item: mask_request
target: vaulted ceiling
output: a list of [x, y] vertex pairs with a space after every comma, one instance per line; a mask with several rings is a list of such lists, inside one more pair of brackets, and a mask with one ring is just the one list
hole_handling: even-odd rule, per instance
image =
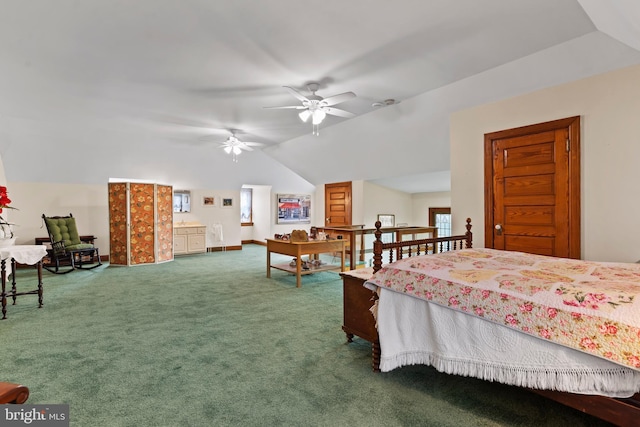
[[[453, 111], [640, 62], [640, 7], [634, 0], [431, 0], [327, 0], [320, 2], [297, 0], [86, 0], [5, 0], [0, 18], [0, 148], [8, 180], [99, 183], [110, 177], [182, 179], [186, 185], [205, 188], [279, 182], [280, 187], [297, 178], [311, 185], [362, 178], [408, 192], [449, 190], [448, 114]], [[328, 116], [320, 125], [318, 137], [311, 134], [311, 124], [302, 122], [294, 109], [264, 109], [300, 103], [283, 85], [307, 94], [310, 81], [319, 83], [318, 95], [326, 97], [352, 90], [357, 96], [335, 106], [355, 114], [354, 118]], [[236, 164], [219, 147], [232, 130], [239, 139], [264, 143], [264, 148], [240, 155]]]

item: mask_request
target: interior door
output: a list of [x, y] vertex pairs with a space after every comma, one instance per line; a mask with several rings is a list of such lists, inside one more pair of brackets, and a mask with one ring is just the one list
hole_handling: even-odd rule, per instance
[[352, 225], [352, 207], [351, 203], [352, 197], [352, 186], [351, 182], [340, 182], [342, 183], [325, 184], [325, 226], [333, 226]]
[[491, 133], [485, 135], [485, 247], [569, 258], [580, 258], [580, 148], [579, 141], [580, 117], [573, 117], [565, 119]]

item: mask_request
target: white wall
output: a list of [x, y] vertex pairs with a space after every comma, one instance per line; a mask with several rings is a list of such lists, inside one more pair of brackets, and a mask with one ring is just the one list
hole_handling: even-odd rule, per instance
[[406, 223], [411, 225], [412, 217], [412, 207], [411, 194], [383, 187], [369, 182], [364, 182], [364, 194], [363, 198], [364, 204], [363, 212], [364, 212], [363, 222], [366, 228], [373, 228], [377, 219], [377, 214], [391, 214], [395, 215], [395, 223]]
[[581, 116], [582, 258], [589, 260], [635, 262], [640, 259], [640, 247], [637, 243], [637, 223], [640, 216], [640, 201], [637, 188], [640, 176], [640, 65], [619, 70], [546, 89], [522, 96], [457, 112], [451, 115], [451, 159], [452, 181], [451, 202], [454, 233], [464, 232], [464, 219], [471, 216], [474, 226], [474, 242], [477, 247], [484, 247], [484, 214], [483, 137], [486, 133], [573, 116]]
[[[98, 185], [9, 182], [7, 186], [12, 203], [19, 210], [11, 211], [11, 222], [15, 223], [16, 244], [34, 244], [35, 237], [47, 237], [47, 232], [40, 215], [65, 215], [72, 213], [76, 220], [80, 234], [91, 234], [97, 237], [96, 245], [102, 255], [109, 255], [109, 237], [108, 184]], [[223, 225], [224, 242], [213, 244], [213, 246], [225, 246], [241, 245], [239, 191], [192, 189], [191, 213], [174, 214], [174, 223], [184, 222], [199, 222], [205, 225], [219, 223]], [[216, 195], [216, 207], [204, 207], [201, 202], [203, 195]], [[222, 208], [219, 203], [222, 197], [233, 198], [234, 203], [232, 208]]]
[[443, 208], [451, 206], [451, 192], [445, 192], [419, 193], [412, 194], [412, 218], [411, 225], [425, 226], [429, 225], [429, 208]]
[[[451, 202], [450, 192], [419, 193], [411, 194], [381, 186], [367, 181], [357, 180], [352, 182], [352, 224], [364, 224], [366, 228], [373, 228], [378, 214], [395, 214], [397, 223], [407, 223], [411, 225], [428, 225], [428, 207], [449, 207]], [[314, 202], [316, 207], [315, 216], [319, 220], [313, 225], [324, 226], [324, 187], [322, 186], [320, 191], [316, 191]]]
[[[174, 214], [174, 225], [182, 221], [189, 222], [198, 222], [207, 226], [206, 247], [237, 246], [241, 244], [240, 205], [240, 191], [228, 190], [219, 190], [191, 189], [191, 213], [178, 213]], [[218, 224], [222, 226], [222, 241], [216, 238], [213, 232], [213, 226]], [[204, 196], [214, 196], [215, 200], [214, 206], [204, 206], [202, 200]], [[222, 198], [230, 198], [234, 201], [231, 207], [222, 207]]]

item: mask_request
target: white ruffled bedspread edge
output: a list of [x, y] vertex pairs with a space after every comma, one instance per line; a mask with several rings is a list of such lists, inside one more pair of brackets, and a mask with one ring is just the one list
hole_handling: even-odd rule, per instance
[[379, 289], [379, 298], [376, 308], [381, 350], [380, 370], [384, 373], [403, 366], [419, 364], [432, 366], [440, 372], [477, 378], [522, 387], [615, 397], [629, 397], [640, 390], [640, 372], [625, 367], [600, 358], [521, 333], [476, 317], [386, 289]]

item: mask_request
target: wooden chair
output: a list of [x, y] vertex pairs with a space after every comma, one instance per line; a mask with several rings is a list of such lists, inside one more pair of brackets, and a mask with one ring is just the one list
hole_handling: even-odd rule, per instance
[[22, 385], [6, 382], [0, 382], [0, 404], [22, 404], [26, 402], [29, 396], [29, 391], [28, 387]]
[[[51, 243], [50, 260], [49, 265], [43, 265], [44, 268], [51, 272], [58, 274], [63, 274], [68, 273], [76, 269], [91, 269], [102, 265], [97, 247], [90, 243], [86, 243], [82, 242], [79, 236], [74, 216], [70, 212], [69, 216], [59, 216], [47, 217], [44, 213], [42, 216], [48, 232]], [[60, 266], [66, 266], [66, 269], [61, 269]]]

